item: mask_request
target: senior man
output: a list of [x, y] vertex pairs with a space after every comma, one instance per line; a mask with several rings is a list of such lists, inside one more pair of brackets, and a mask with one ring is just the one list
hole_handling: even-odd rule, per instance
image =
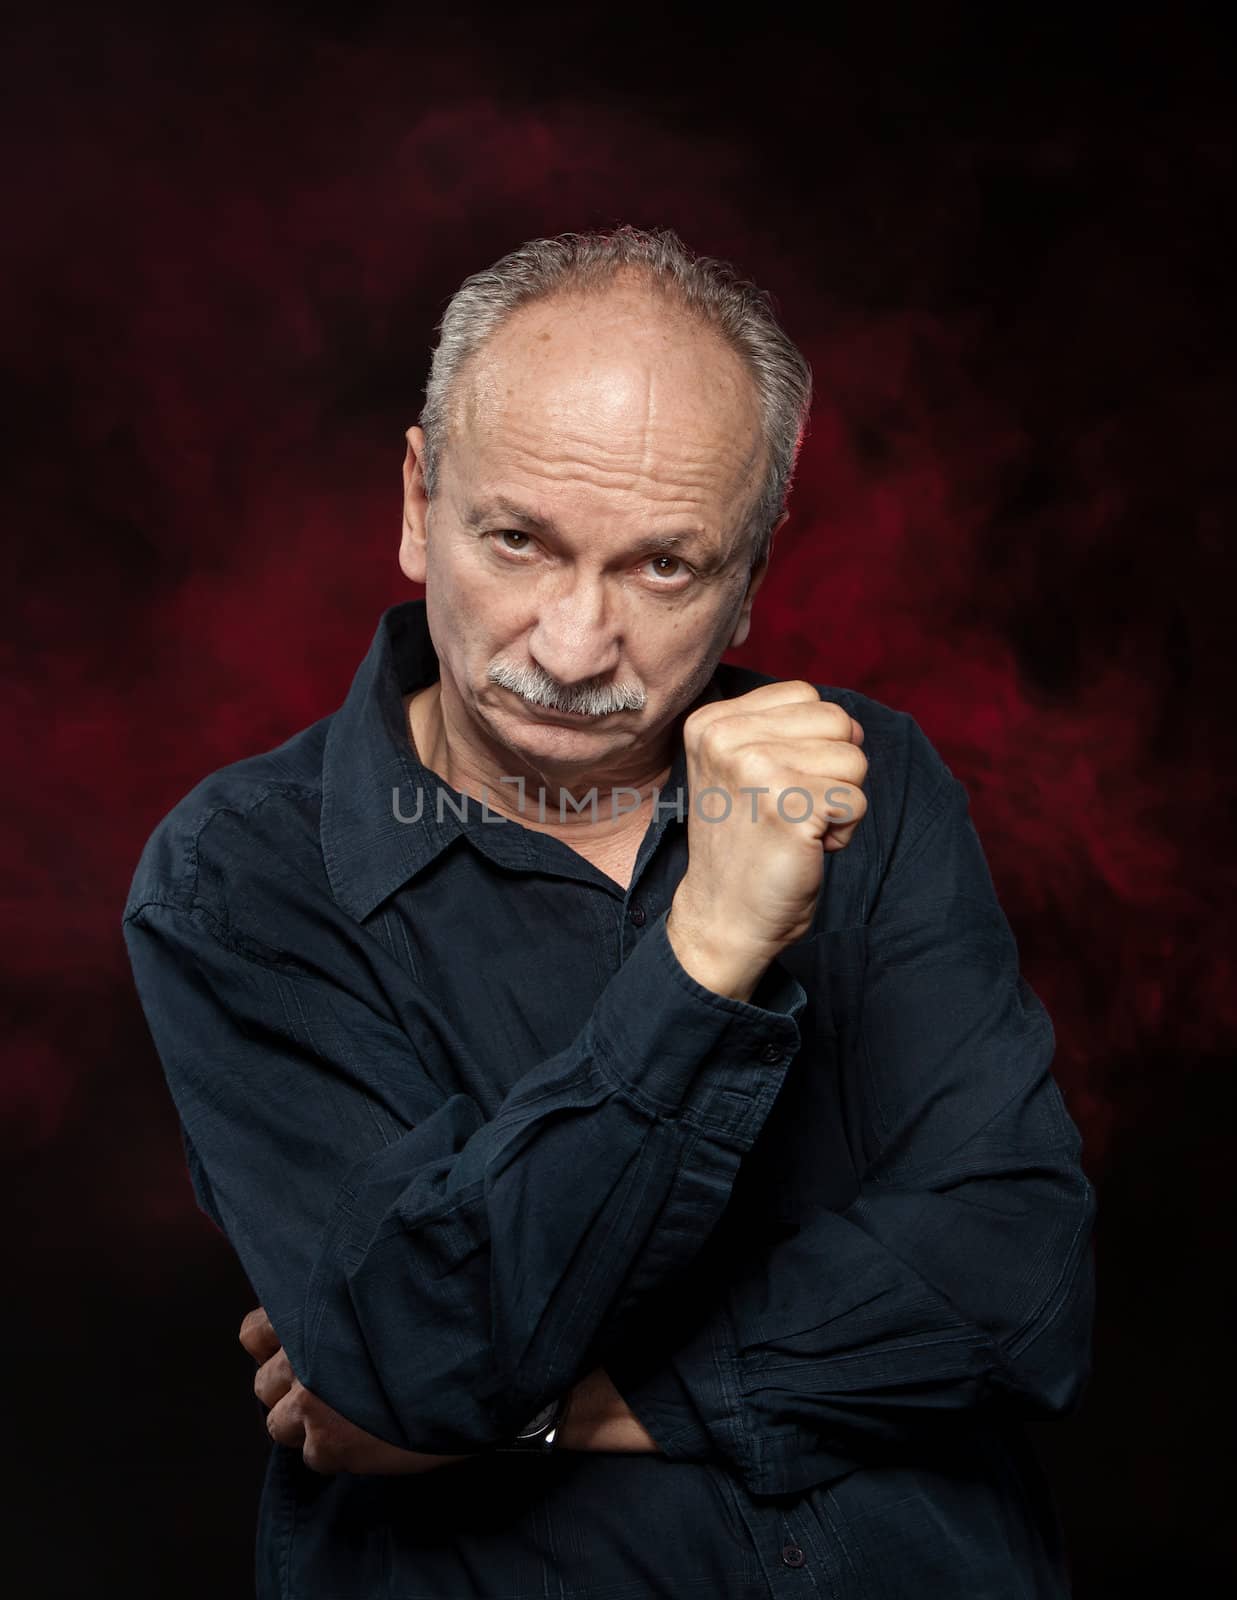
[[272, 1441], [256, 1539], [260, 1597], [779, 1596], [1055, 1597], [1069, 1592], [1051, 1499], [1021, 1435], [1023, 1418], [1071, 1409], [1089, 1370], [1093, 1194], [1079, 1166], [1079, 1139], [1052, 1078], [1053, 1028], [1020, 968], [960, 783], [910, 716], [853, 690], [778, 680], [719, 660], [745, 639], [807, 418], [811, 374], [762, 295], [724, 264], [691, 255], [673, 234], [625, 229], [530, 242], [463, 284], [445, 313], [419, 427], [408, 430], [400, 567], [426, 594], [387, 610], [342, 707], [277, 747], [208, 776], [157, 825], [138, 864], [123, 922], [135, 977], [178, 1112], [196, 1200], [232, 1243], [262, 1305], [242, 1325]]

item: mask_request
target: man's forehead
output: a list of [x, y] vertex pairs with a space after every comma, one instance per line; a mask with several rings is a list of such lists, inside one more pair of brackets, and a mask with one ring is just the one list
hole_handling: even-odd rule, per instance
[[459, 397], [475, 417], [534, 400], [544, 408], [569, 410], [590, 394], [635, 411], [658, 391], [675, 394], [677, 405], [703, 417], [728, 411], [730, 424], [756, 417], [756, 383], [738, 355], [717, 331], [647, 295], [631, 294], [554, 298], [520, 308], [492, 333], [469, 361]]
[[565, 366], [548, 373], [509, 364], [479, 367], [466, 387], [455, 428], [469, 461], [468, 478], [493, 477], [498, 490], [502, 475], [526, 466], [539, 474], [555, 463], [569, 476], [577, 465], [596, 470], [612, 482], [642, 481], [653, 496], [675, 498], [676, 485], [687, 502], [720, 487], [718, 478], [743, 481], [757, 470], [764, 453], [764, 441], [755, 407], [733, 389], [729, 394], [696, 366], [663, 372], [617, 357], [611, 361]]

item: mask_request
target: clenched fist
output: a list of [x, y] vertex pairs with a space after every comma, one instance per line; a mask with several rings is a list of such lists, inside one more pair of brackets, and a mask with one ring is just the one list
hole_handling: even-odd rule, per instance
[[869, 765], [860, 747], [864, 737], [861, 725], [836, 703], [822, 701], [812, 685], [798, 680], [768, 684], [737, 698], [703, 705], [686, 718], [683, 729], [691, 803], [688, 825], [688, 867], [676, 891], [667, 922], [667, 934], [683, 969], [707, 988], [743, 1001], [750, 997], [769, 962], [810, 928], [822, 884], [826, 853], [845, 848], [868, 807], [861, 789]]

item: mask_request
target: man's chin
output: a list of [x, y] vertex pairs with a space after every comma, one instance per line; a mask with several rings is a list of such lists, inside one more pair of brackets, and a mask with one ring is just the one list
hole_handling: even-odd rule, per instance
[[508, 724], [507, 741], [514, 749], [544, 758], [594, 760], [603, 755], [609, 746], [616, 743], [617, 719], [566, 719], [559, 714], [543, 719], [523, 719], [516, 725]]

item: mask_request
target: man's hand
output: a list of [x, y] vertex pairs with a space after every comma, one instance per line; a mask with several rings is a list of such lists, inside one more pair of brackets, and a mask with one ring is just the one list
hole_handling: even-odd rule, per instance
[[359, 1475], [387, 1475], [420, 1473], [470, 1458], [466, 1455], [439, 1455], [403, 1450], [359, 1428], [331, 1408], [299, 1382], [262, 1306], [248, 1313], [241, 1323], [240, 1342], [259, 1364], [254, 1383], [255, 1394], [269, 1409], [265, 1424], [273, 1441], [300, 1450], [306, 1467], [323, 1474], [347, 1472]]
[[765, 685], [742, 696], [701, 706], [684, 720], [683, 735], [692, 803], [688, 821], [688, 866], [672, 900], [666, 933], [684, 969], [705, 987], [740, 1000], [749, 999], [767, 965], [787, 946], [803, 937], [811, 925], [822, 885], [825, 855], [846, 847], [868, 806], [861, 789], [869, 765], [861, 750], [864, 729], [840, 705], [822, 701], [810, 683], [791, 681]]
[[[271, 1438], [281, 1445], [301, 1449], [306, 1466], [322, 1474], [392, 1475], [424, 1472], [472, 1457], [468, 1455], [437, 1455], [404, 1450], [365, 1432], [322, 1402], [298, 1381], [264, 1309], [259, 1306], [245, 1316], [240, 1328], [240, 1343], [259, 1364], [254, 1383], [255, 1394], [269, 1409], [266, 1421]], [[600, 1367], [573, 1388], [566, 1418], [557, 1433], [555, 1448], [590, 1451], [659, 1453], [659, 1447], [635, 1417]]]

